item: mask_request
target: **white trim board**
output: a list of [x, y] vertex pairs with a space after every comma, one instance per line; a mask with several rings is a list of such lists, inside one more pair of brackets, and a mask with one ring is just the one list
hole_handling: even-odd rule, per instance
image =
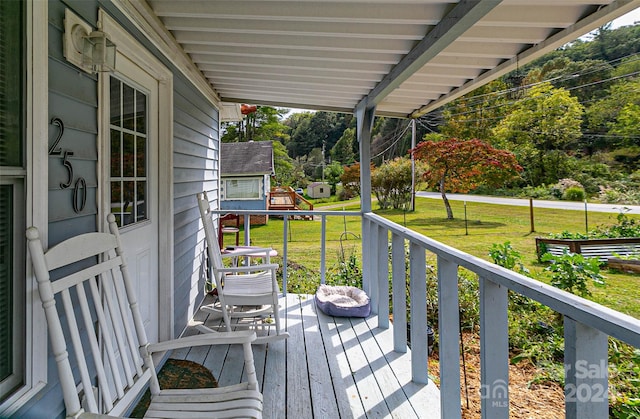
[[173, 37], [155, 15], [146, 2], [138, 2], [127, 0], [112, 0], [112, 2], [122, 13], [126, 15], [129, 19], [165, 57], [171, 61], [176, 67], [196, 88], [205, 98], [219, 110], [221, 109], [221, 100], [208, 81]]
[[[26, 157], [25, 198], [25, 221], [27, 226], [38, 226], [43, 243], [47, 244], [48, 224], [48, 184], [42, 180], [48, 178], [48, 120], [48, 2], [31, 0], [26, 3], [26, 102], [25, 147]], [[25, 265], [26, 281], [25, 327], [25, 356], [24, 385], [0, 404], [0, 417], [11, 416], [38, 393], [47, 384], [47, 341], [46, 324], [29, 252], [26, 252]]]
[[[159, 125], [158, 139], [159, 149], [159, 216], [159, 253], [159, 265], [158, 269], [159, 279], [159, 340], [164, 341], [173, 338], [174, 321], [173, 314], [173, 276], [174, 264], [173, 249], [174, 237], [173, 200], [173, 73], [135, 39], [102, 9], [99, 9], [99, 17], [103, 30], [108, 33], [120, 53], [133, 59], [136, 64], [159, 82], [159, 113], [158, 117]], [[108, 109], [98, 109], [99, 149], [103, 154], [109, 138]], [[102, 230], [106, 229], [104, 209], [104, 203], [108, 201], [107, 190], [102, 190], [99, 197], [98, 224]], [[108, 77], [100, 75], [99, 80], [99, 104], [108, 92]], [[99, 177], [100, 185], [108, 174], [100, 170]]]

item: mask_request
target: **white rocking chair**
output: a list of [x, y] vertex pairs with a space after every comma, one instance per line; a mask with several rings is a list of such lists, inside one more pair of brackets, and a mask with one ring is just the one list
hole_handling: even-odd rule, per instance
[[[48, 326], [51, 345], [56, 362], [65, 405], [67, 418], [81, 418], [120, 417], [130, 411], [148, 384], [151, 394], [151, 401], [145, 417], [182, 418], [197, 418], [262, 417], [262, 395], [258, 390], [251, 343], [256, 338], [253, 331], [199, 335], [158, 343], [148, 343], [122, 249], [118, 229], [113, 214], [108, 215], [110, 233], [89, 233], [70, 238], [44, 252], [36, 227], [29, 228], [26, 233]], [[152, 355], [186, 346], [243, 344], [247, 382], [220, 388], [194, 389], [160, 389]], [[54, 271], [59, 279], [52, 281], [49, 274]], [[72, 350], [69, 357], [67, 339]], [[65, 309], [59, 313], [57, 305]]]
[[[281, 330], [278, 301], [280, 291], [276, 278], [276, 271], [279, 265], [270, 263], [270, 248], [248, 247], [243, 250], [235, 250], [228, 254], [222, 253], [216, 237], [212, 215], [206, 192], [196, 194], [204, 229], [207, 247], [207, 253], [211, 266], [211, 274], [212, 284], [217, 293], [218, 301], [212, 304], [202, 306], [201, 310], [222, 315], [227, 332], [233, 331], [231, 319], [249, 319], [249, 323], [238, 323], [234, 325], [235, 329], [246, 327], [257, 328], [274, 326], [276, 333], [257, 337], [254, 344], [264, 343], [289, 337], [289, 334]], [[222, 259], [226, 256], [230, 257], [237, 261], [241, 257], [262, 259], [262, 263], [254, 265], [248, 262], [239, 266], [225, 266]], [[201, 331], [207, 333], [215, 333], [215, 330], [202, 324], [195, 326]], [[265, 318], [273, 315], [273, 323], [268, 323]]]

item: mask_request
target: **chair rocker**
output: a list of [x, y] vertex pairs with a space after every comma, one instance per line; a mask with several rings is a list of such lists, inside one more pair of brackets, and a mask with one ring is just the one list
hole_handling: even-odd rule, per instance
[[[109, 233], [87, 233], [66, 240], [45, 252], [36, 227], [30, 227], [26, 233], [35, 271], [40, 296], [45, 312], [52, 349], [56, 362], [65, 405], [67, 418], [103, 418], [120, 417], [128, 413], [148, 386], [151, 393], [151, 403], [144, 417], [182, 418], [220, 418], [241, 417], [262, 418], [263, 399], [258, 387], [251, 345], [256, 335], [252, 331], [198, 335], [157, 343], [148, 342], [134, 292], [134, 285], [130, 280], [114, 215], [108, 214]], [[185, 347], [242, 344], [247, 382], [220, 388], [194, 389], [160, 389], [152, 354]], [[52, 282], [51, 276], [58, 278]]]
[[[275, 334], [269, 334], [265, 336], [258, 335], [254, 343], [265, 343], [289, 337], [289, 334], [281, 329], [279, 312], [278, 299], [280, 291], [276, 278], [276, 271], [279, 265], [270, 263], [270, 248], [253, 247], [243, 250], [236, 250], [226, 256], [219, 247], [207, 194], [203, 192], [197, 194], [197, 199], [205, 234], [212, 284], [217, 293], [218, 301], [201, 307], [201, 310], [222, 316], [227, 332], [231, 332], [234, 329], [251, 328], [256, 330], [275, 327]], [[245, 264], [229, 263], [235, 266], [224, 266], [223, 257], [231, 257], [236, 262], [242, 255], [248, 259], [258, 257], [262, 259], [262, 264], [252, 264], [247, 260]], [[218, 331], [199, 323], [196, 328], [202, 332], [213, 333]], [[272, 323], [267, 320], [270, 316], [274, 317]], [[236, 320], [232, 328], [232, 318]]]

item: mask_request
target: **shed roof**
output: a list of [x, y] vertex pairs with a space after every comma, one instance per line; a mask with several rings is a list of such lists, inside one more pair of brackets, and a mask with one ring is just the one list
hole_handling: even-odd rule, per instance
[[326, 182], [313, 182], [309, 184], [308, 187], [312, 187], [323, 186], [328, 186], [328, 183]]
[[153, 0], [141, 1], [115, 0], [121, 7], [141, 13], [140, 23], [152, 27], [161, 34], [155, 44], [173, 44], [178, 52], [195, 65], [203, 84], [211, 86], [212, 96], [223, 102], [244, 103], [347, 112], [375, 106], [377, 115], [408, 117], [424, 114], [573, 40], [640, 6], [640, 0], [353, 0], [234, 0], [198, 1]]
[[271, 141], [251, 141], [247, 142], [242, 142], [222, 143], [220, 156], [221, 176], [258, 175], [273, 174], [274, 169], [273, 158], [273, 146]]

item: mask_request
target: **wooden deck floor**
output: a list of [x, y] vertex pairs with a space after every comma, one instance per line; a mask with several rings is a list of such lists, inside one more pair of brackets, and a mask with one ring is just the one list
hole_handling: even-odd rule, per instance
[[[312, 296], [291, 294], [281, 298], [280, 304], [283, 322], [290, 335], [289, 339], [253, 346], [258, 378], [264, 397], [264, 418], [314, 418], [440, 418], [439, 392], [435, 384], [422, 385], [411, 382], [411, 351], [403, 354], [393, 352], [392, 330], [378, 329], [375, 316], [366, 319], [329, 317], [316, 309]], [[171, 358], [189, 359], [202, 364], [211, 370], [221, 385], [238, 383], [242, 378], [243, 369], [241, 347], [235, 346], [198, 348], [172, 353]], [[208, 327], [220, 326], [220, 319], [200, 312], [195, 320], [204, 321]], [[198, 333], [194, 328], [189, 328], [186, 335]]]

